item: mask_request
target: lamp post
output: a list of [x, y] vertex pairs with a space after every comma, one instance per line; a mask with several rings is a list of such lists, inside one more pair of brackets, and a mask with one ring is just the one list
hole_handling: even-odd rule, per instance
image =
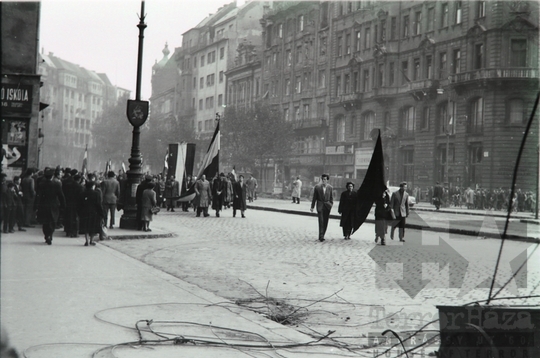
[[139, 30], [138, 55], [136, 93], [136, 100], [128, 100], [127, 105], [127, 116], [129, 121], [133, 127], [132, 138], [131, 156], [129, 159], [130, 166], [127, 172], [127, 183], [124, 189], [123, 198], [124, 212], [120, 220], [120, 228], [129, 229], [138, 229], [136, 194], [137, 187], [141, 181], [142, 177], [142, 158], [140, 150], [140, 128], [145, 122], [148, 116], [148, 111], [149, 105], [148, 101], [141, 101], [141, 77], [142, 69], [143, 49], [144, 31], [147, 26], [144, 22], [145, 17], [144, 10], [144, 1], [141, 2], [141, 13], [139, 17], [139, 23], [137, 26]]

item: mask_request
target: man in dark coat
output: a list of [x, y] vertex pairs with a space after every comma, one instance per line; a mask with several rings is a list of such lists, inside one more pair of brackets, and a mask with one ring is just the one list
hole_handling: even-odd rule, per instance
[[405, 231], [406, 219], [409, 214], [409, 196], [406, 191], [407, 187], [407, 182], [402, 182], [398, 191], [394, 192], [391, 197], [390, 203], [392, 220], [393, 219], [398, 222], [392, 226], [391, 233], [391, 239], [394, 240], [394, 232], [396, 227], [400, 228], [399, 229], [399, 236], [400, 242], [405, 242], [404, 237]]
[[216, 212], [216, 217], [220, 217], [220, 214], [219, 214], [223, 207], [225, 194], [226, 194], [226, 184], [225, 177], [224, 173], [222, 173], [214, 179], [212, 186], [212, 207]]
[[313, 197], [310, 211], [313, 212], [315, 206], [317, 207], [319, 230], [319, 241], [325, 241], [324, 236], [327, 229], [330, 213], [331, 209], [333, 205], [333, 187], [328, 184], [329, 176], [328, 174], [322, 174], [321, 179], [321, 183], [315, 186], [313, 192]]
[[62, 188], [66, 203], [66, 209], [64, 217], [64, 228], [67, 236], [73, 238], [78, 237], [79, 229], [79, 221], [78, 208], [81, 195], [84, 189], [80, 181], [80, 175], [75, 174], [64, 181]]
[[53, 169], [49, 169], [45, 172], [44, 179], [40, 181], [37, 195], [35, 203], [35, 207], [37, 211], [37, 218], [42, 224], [42, 229], [45, 237], [45, 241], [48, 245], [52, 245], [53, 236], [60, 214], [60, 210], [65, 208], [65, 198], [62, 191], [61, 182], [53, 180], [54, 171]]
[[115, 224], [115, 213], [116, 209], [117, 201], [120, 195], [120, 183], [116, 180], [114, 171], [109, 171], [107, 174], [107, 179], [101, 182], [102, 197], [103, 209], [104, 207], [105, 226], [107, 223], [108, 216], [110, 212], [109, 228], [112, 229]]
[[23, 226], [28, 227], [32, 227], [35, 221], [34, 210], [34, 203], [36, 195], [34, 178], [32, 176], [34, 171], [30, 168], [28, 168], [23, 176], [21, 183], [21, 188], [22, 194], [24, 215]]
[[244, 176], [240, 174], [238, 181], [233, 184], [233, 190], [234, 194], [233, 203], [233, 217], [237, 216], [236, 215], [236, 210], [240, 210], [242, 218], [245, 218], [246, 203], [248, 187], [244, 181]]
[[164, 198], [166, 199], [167, 207], [167, 211], [171, 210], [172, 212], [176, 211], [174, 209], [177, 198], [179, 195], [179, 182], [176, 180], [174, 175], [170, 175], [165, 183]]
[[24, 215], [23, 194], [21, 188], [21, 180], [19, 176], [15, 176], [13, 179], [14, 189], [15, 197], [14, 195], [15, 203], [15, 222], [17, 225], [19, 231], [27, 231], [23, 229], [24, 223]]
[[436, 210], [439, 210], [440, 208], [443, 195], [443, 189], [439, 182], [437, 182], [433, 192], [433, 203], [436, 207]]
[[350, 236], [352, 232], [354, 218], [356, 209], [357, 197], [357, 193], [354, 189], [354, 183], [348, 182], [346, 185], [346, 191], [342, 192], [338, 208], [338, 213], [341, 214], [340, 226], [342, 227], [344, 238], [346, 240], [350, 240]]

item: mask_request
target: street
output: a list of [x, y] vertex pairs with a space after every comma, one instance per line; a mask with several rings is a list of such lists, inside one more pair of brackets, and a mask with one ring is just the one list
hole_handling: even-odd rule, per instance
[[[407, 229], [404, 244], [388, 239], [386, 248], [374, 244], [374, 224], [366, 223], [347, 241], [343, 240], [339, 220], [331, 219], [324, 244], [317, 241], [317, 220], [315, 216], [303, 216], [248, 209], [245, 219], [233, 217], [230, 209], [222, 212], [221, 217], [196, 218], [193, 212], [159, 213], [151, 226], [176, 233], [177, 237], [156, 239], [104, 241], [106, 245], [201, 288], [233, 301], [249, 310], [254, 310], [317, 338], [331, 333], [330, 338], [352, 344], [368, 344], [373, 342], [372, 337], [392, 328], [402, 337], [424, 327], [416, 341], [430, 337], [438, 330], [436, 305], [459, 305], [487, 299], [501, 240], [419, 230]], [[540, 249], [530, 257], [528, 265], [496, 297], [540, 295]], [[506, 241], [493, 293], [511, 278], [514, 271], [535, 248], [536, 244], [512, 241]], [[540, 298], [501, 300], [502, 304], [524, 305], [540, 305]], [[428, 345], [434, 350], [438, 345]]]

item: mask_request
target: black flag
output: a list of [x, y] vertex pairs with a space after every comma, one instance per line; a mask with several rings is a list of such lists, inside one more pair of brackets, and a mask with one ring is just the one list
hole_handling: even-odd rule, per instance
[[358, 190], [358, 199], [353, 224], [353, 233], [363, 224], [369, 213], [377, 197], [381, 197], [386, 188], [384, 177], [384, 162], [380, 131], [379, 132], [378, 137], [370, 163], [362, 184]]

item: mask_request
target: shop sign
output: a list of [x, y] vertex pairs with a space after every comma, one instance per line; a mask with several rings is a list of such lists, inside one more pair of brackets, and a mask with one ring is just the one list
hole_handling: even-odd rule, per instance
[[325, 151], [327, 155], [338, 154], [352, 154], [353, 152], [353, 145], [341, 145], [337, 146], [327, 146]]
[[2, 118], [2, 172], [12, 176], [15, 175], [20, 175], [27, 164], [28, 140], [28, 120], [24, 120], [7, 118]]
[[373, 148], [359, 148], [355, 150], [355, 165], [356, 169], [368, 169], [369, 164], [371, 160], [371, 158], [373, 154]]
[[31, 113], [32, 109], [32, 85], [14, 84], [2, 83], [0, 91], [0, 98], [2, 111], [10, 112], [25, 113]]

